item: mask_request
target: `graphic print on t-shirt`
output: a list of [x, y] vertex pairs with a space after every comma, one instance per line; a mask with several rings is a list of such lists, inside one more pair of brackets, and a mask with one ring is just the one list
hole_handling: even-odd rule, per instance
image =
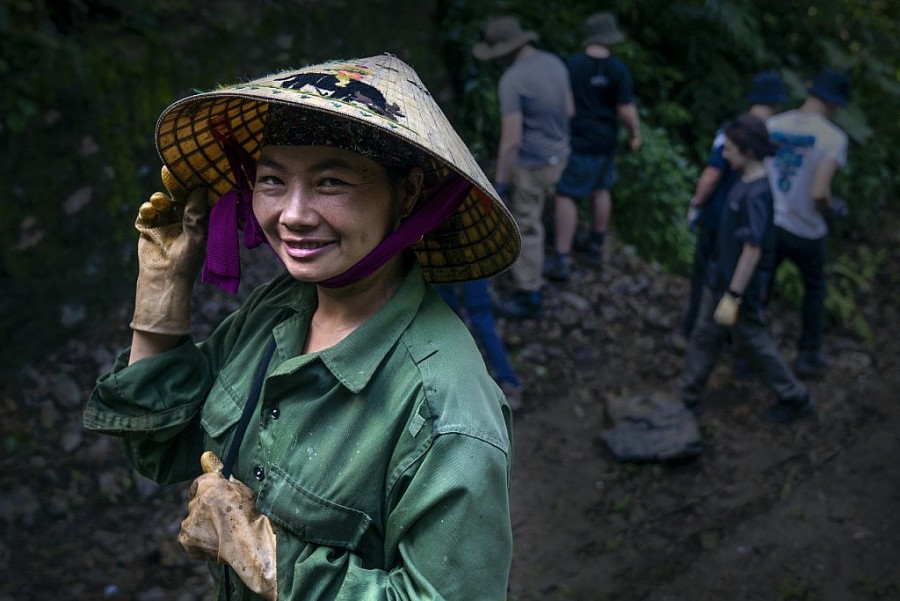
[[793, 179], [802, 166], [806, 152], [814, 147], [816, 140], [815, 135], [805, 134], [791, 134], [777, 131], [772, 133], [772, 138], [779, 146], [774, 162], [778, 177], [777, 182], [779, 190], [786, 193], [790, 190]]

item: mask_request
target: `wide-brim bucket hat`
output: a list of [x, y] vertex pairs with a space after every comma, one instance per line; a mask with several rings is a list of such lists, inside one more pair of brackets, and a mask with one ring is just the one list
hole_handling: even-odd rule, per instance
[[779, 105], [784, 103], [789, 99], [782, 79], [779, 73], [775, 71], [767, 71], [757, 74], [754, 78], [746, 99], [747, 103], [751, 105], [755, 104], [768, 105]]
[[472, 46], [472, 55], [479, 60], [492, 60], [508, 54], [531, 42], [537, 41], [540, 37], [537, 32], [522, 29], [519, 19], [513, 16], [500, 16], [489, 20], [484, 27], [482, 34], [483, 39]]
[[467, 147], [413, 69], [395, 56], [386, 54], [371, 57], [328, 62], [283, 72], [187, 97], [172, 104], [161, 114], [156, 127], [156, 145], [162, 161], [181, 184], [187, 187], [202, 182], [222, 196], [239, 185], [222, 142], [224, 136], [254, 161], [259, 157], [267, 121], [273, 107], [280, 106], [308, 113], [315, 120], [328, 117], [383, 136], [396, 148], [396, 142], [423, 157], [425, 176], [423, 198], [442, 182], [462, 178], [464, 198], [448, 217], [411, 244], [426, 279], [433, 283], [463, 282], [497, 275], [512, 265], [520, 254], [521, 240], [517, 224]]
[[808, 91], [810, 94], [838, 107], [843, 107], [848, 104], [850, 95], [850, 81], [848, 75], [831, 67], [825, 67], [821, 71]]
[[606, 11], [591, 14], [585, 21], [585, 37], [583, 41], [583, 45], [598, 44], [609, 46], [624, 42], [626, 38], [625, 34], [619, 29], [617, 18], [614, 13]]

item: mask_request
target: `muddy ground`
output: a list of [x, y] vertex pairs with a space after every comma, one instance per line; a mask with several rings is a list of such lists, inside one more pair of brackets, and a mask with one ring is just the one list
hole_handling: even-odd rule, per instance
[[[809, 382], [819, 406], [817, 415], [786, 426], [761, 422], [758, 414], [772, 399], [758, 383], [736, 381], [726, 358], [713, 375], [699, 422], [706, 448], [696, 460], [674, 465], [619, 463], [599, 439], [609, 399], [644, 391], [668, 391], [682, 364], [685, 344], [678, 331], [687, 291], [686, 281], [649, 267], [612, 240], [603, 273], [580, 267], [569, 283], [547, 287], [547, 310], [542, 320], [499, 322], [527, 385], [525, 406], [515, 419], [515, 469], [512, 487], [515, 552], [508, 596], [514, 600], [858, 600], [900, 598], [900, 438], [898, 314], [896, 287], [900, 256], [895, 243], [878, 285], [860, 307], [874, 328], [876, 340], [870, 345], [842, 331], [829, 331], [826, 349], [833, 363], [823, 379]], [[207, 599], [210, 585], [203, 565], [185, 558], [175, 539], [185, 508], [185, 486], [159, 488], [134, 474], [125, 464], [114, 441], [81, 430], [81, 409], [94, 381], [128, 339], [129, 302], [124, 298], [121, 311], [109, 316], [108, 326], [89, 338], [70, 341], [2, 383], [0, 440], [0, 601], [133, 599], [139, 601]], [[200, 336], [240, 301], [204, 288], [195, 305]], [[772, 305], [773, 330], [788, 359], [799, 327], [797, 314], [778, 298]], [[271, 266], [253, 260], [250, 272], [261, 281]]]

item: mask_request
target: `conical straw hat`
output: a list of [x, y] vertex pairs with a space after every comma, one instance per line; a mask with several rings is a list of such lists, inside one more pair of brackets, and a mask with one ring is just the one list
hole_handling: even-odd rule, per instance
[[455, 213], [412, 246], [426, 279], [434, 283], [462, 282], [492, 276], [508, 268], [518, 257], [522, 241], [516, 224], [479, 165], [417, 75], [408, 65], [390, 54], [318, 64], [191, 96], [171, 104], [159, 117], [156, 133], [157, 149], [164, 164], [183, 185], [190, 185], [199, 179], [221, 195], [235, 188], [236, 182], [222, 145], [217, 140], [225, 130], [254, 160], [258, 159], [270, 105], [275, 103], [320, 113], [366, 125], [426, 152], [426, 186], [434, 185], [453, 172], [474, 185]]

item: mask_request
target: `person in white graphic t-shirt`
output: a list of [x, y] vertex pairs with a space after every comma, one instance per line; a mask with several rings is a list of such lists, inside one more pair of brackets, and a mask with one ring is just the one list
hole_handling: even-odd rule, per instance
[[829, 216], [846, 211], [842, 203], [832, 196], [831, 183], [838, 168], [846, 165], [848, 141], [847, 135], [831, 121], [838, 108], [848, 104], [850, 83], [847, 75], [832, 68], [824, 68], [809, 89], [805, 102], [797, 109], [778, 114], [767, 120], [767, 126], [774, 142], [780, 147], [776, 155], [767, 161], [766, 168], [774, 199], [776, 234], [776, 269], [784, 259], [789, 259], [798, 267], [804, 283], [803, 322], [794, 368], [800, 377], [815, 377], [828, 365], [821, 347], [824, 327], [826, 288], [826, 238]]

